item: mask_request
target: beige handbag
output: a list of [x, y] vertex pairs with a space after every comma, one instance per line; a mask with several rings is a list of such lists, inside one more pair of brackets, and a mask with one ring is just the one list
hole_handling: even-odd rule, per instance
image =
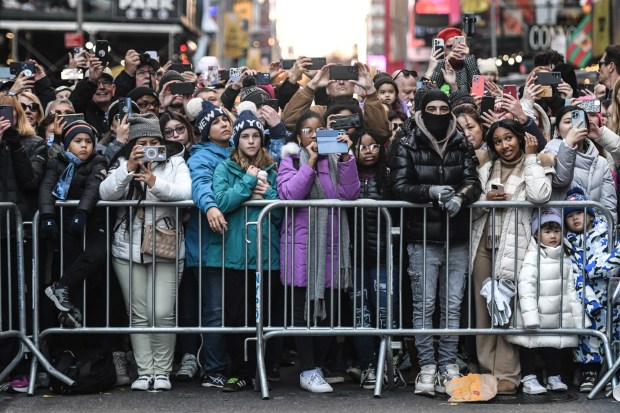
[[[164, 220], [168, 225], [168, 220], [165, 216], [155, 222], [155, 225], [144, 225], [143, 238], [141, 246], [141, 253], [151, 255], [162, 258], [171, 259], [175, 259], [177, 253], [180, 249], [182, 244], [183, 231], [182, 226], [178, 232], [178, 243], [177, 240], [177, 229], [173, 226], [169, 226], [172, 228], [163, 228], [156, 225], [159, 221]], [[153, 255], [153, 234], [155, 234], [155, 252]]]

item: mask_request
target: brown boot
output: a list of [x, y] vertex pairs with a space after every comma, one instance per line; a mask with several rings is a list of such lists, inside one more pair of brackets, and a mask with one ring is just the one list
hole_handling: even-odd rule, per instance
[[497, 394], [500, 395], [512, 395], [516, 393], [517, 389], [517, 385], [508, 380], [499, 380], [497, 386]]

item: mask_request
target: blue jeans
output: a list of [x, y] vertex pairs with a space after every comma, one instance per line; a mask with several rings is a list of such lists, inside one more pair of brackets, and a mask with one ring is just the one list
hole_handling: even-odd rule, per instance
[[[202, 283], [201, 288], [202, 306], [201, 310], [202, 318], [201, 327], [222, 327], [222, 276], [220, 268], [202, 267]], [[228, 367], [229, 362], [227, 354], [225, 350], [225, 337], [223, 334], [209, 333], [202, 333], [203, 345], [202, 349], [205, 362], [203, 367], [205, 373], [225, 373]], [[199, 276], [199, 268], [192, 268], [197, 281]]]
[[[369, 264], [364, 266], [363, 271], [361, 267], [357, 267], [356, 274], [355, 307], [355, 327], [372, 327], [378, 324], [380, 328], [387, 328], [387, 302], [389, 294], [393, 294], [393, 310], [397, 305], [397, 296], [395, 289], [397, 276], [397, 269], [393, 267], [392, 291], [388, 291], [387, 269], [385, 265], [378, 266]], [[361, 369], [365, 371], [370, 363], [375, 363], [374, 342], [374, 336], [354, 336], [353, 340], [357, 351]], [[392, 317], [392, 326], [396, 329], [396, 322]], [[377, 291], [379, 292], [378, 296], [379, 302], [377, 306]], [[392, 313], [394, 318], [394, 310]]]
[[[468, 247], [466, 242], [454, 242], [450, 244], [449, 257], [446, 257], [446, 247], [444, 243], [437, 243], [427, 242], [425, 252], [422, 243], [411, 243], [406, 247], [409, 254], [409, 266], [408, 270], [411, 280], [413, 304], [413, 327], [417, 329], [433, 327], [432, 322], [436, 303], [437, 289], [439, 283], [440, 315], [440, 328], [458, 329], [460, 324], [460, 312], [469, 260]], [[447, 365], [455, 363], [457, 350], [458, 336], [441, 336], [439, 344], [439, 352], [437, 364], [434, 360], [433, 336], [416, 336], [416, 346], [418, 350], [420, 366], [439, 364], [439, 371], [444, 372]], [[446, 296], [448, 300], [448, 308], [446, 309]], [[426, 265], [426, 274], [424, 274], [424, 265]], [[448, 274], [448, 280], [446, 280], [446, 269]], [[423, 308], [425, 312], [423, 319]]]

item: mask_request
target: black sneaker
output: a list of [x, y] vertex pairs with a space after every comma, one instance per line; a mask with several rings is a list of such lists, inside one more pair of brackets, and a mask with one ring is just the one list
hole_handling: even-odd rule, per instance
[[584, 393], [589, 393], [594, 387], [598, 379], [598, 375], [597, 371], [583, 371], [582, 376], [583, 374], [583, 380], [579, 387], [579, 392]]
[[227, 381], [226, 376], [219, 372], [217, 373], [205, 373], [202, 380], [202, 387], [210, 387], [223, 388]]
[[45, 293], [47, 296], [54, 304], [59, 311], [66, 312], [73, 310], [75, 306], [70, 302], [69, 295], [69, 289], [66, 287], [58, 287], [55, 282], [53, 285], [46, 288]]
[[222, 389], [225, 392], [236, 392], [244, 390], [253, 389], [254, 387], [255, 379], [246, 378], [242, 378], [231, 377], [224, 385]]
[[267, 376], [267, 380], [270, 382], [280, 382], [280, 366], [276, 364], [271, 366], [272, 367], [268, 369]]

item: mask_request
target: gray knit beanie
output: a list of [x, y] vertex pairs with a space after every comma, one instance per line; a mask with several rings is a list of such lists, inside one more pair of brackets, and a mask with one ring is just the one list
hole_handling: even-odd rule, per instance
[[163, 139], [158, 119], [156, 115], [150, 112], [143, 114], [133, 114], [128, 118], [129, 126], [129, 135], [128, 139], [129, 141], [143, 137], [155, 137], [161, 139]]
[[160, 94], [165, 84], [173, 80], [176, 80], [180, 82], [185, 82], [185, 80], [182, 75], [178, 72], [173, 70], [167, 70], [162, 76], [159, 82], [159, 86], [158, 91]]

